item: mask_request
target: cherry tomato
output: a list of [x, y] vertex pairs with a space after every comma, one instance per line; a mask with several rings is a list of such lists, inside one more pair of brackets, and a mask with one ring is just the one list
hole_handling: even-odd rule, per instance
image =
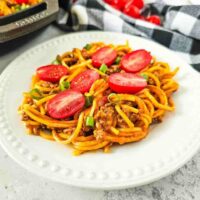
[[121, 93], [128, 93], [133, 94], [138, 92], [145, 88], [147, 85], [147, 81], [141, 76], [136, 74], [128, 73], [115, 73], [111, 75], [110, 76], [108, 81], [109, 85], [109, 86], [114, 92]]
[[116, 9], [121, 11], [121, 7], [115, 4], [111, 4], [109, 5]]
[[46, 65], [48, 66], [43, 66], [38, 68], [37, 70], [37, 74], [39, 78], [39, 79], [50, 82], [54, 83], [59, 81], [61, 77], [67, 74], [68, 72], [67, 68], [61, 65]]
[[126, 72], [130, 72], [134, 73], [140, 71], [146, 67], [151, 63], [152, 57], [150, 54], [150, 53], [143, 49], [139, 50], [137, 50], [129, 53], [124, 56], [121, 61], [121, 68], [125, 70]]
[[122, 10], [124, 7], [127, 0], [104, 0], [104, 1], [113, 7], [118, 10]]
[[131, 3], [133, 5], [140, 9], [142, 9], [144, 6], [144, 1], [142, 0], [129, 0]]
[[119, 3], [118, 4], [121, 8], [121, 10], [124, 8], [127, 1], [128, 0], [118, 0]]
[[72, 116], [77, 112], [81, 110], [83, 107], [85, 103], [85, 99], [83, 95], [83, 94], [78, 91], [69, 89], [59, 93], [57, 95], [47, 102], [47, 110], [49, 115], [53, 118], [57, 119], [61, 119]]
[[145, 21], [146, 21], [146, 18], [145, 17], [141, 15], [139, 19]]
[[155, 15], [152, 15], [146, 18], [147, 21], [157, 25], [161, 25], [161, 20], [159, 16]]
[[70, 84], [71, 89], [74, 89], [83, 93], [88, 92], [94, 82], [98, 79], [99, 79], [99, 74], [94, 70], [87, 70], [83, 72], [78, 75], [72, 80], [71, 85]]
[[115, 60], [117, 56], [117, 53], [113, 48], [109, 47], [103, 47], [99, 49], [92, 55], [92, 62], [93, 66], [98, 68], [103, 64], [107, 64], [105, 65], [109, 66], [113, 63], [114, 63]]
[[140, 18], [140, 12], [139, 8], [133, 5], [134, 4], [129, 4], [129, 6], [125, 5], [124, 9], [123, 10], [124, 13], [131, 17], [136, 18]]
[[113, 2], [113, 0], [105, 0], [103, 1], [109, 4], [112, 4]]
[[29, 0], [16, 0], [16, 3], [19, 4], [24, 4], [22, 3], [27, 4], [29, 3]]

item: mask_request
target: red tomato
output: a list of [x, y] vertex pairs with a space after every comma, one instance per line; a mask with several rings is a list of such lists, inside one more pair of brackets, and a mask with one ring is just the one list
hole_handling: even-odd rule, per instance
[[136, 74], [128, 73], [115, 73], [111, 75], [110, 76], [108, 81], [109, 85], [109, 86], [114, 92], [121, 93], [128, 93], [133, 94], [138, 92], [145, 88], [147, 85], [147, 81], [141, 76]]
[[37, 70], [37, 74], [39, 78], [39, 79], [50, 82], [54, 83], [59, 81], [61, 77], [67, 74], [68, 72], [67, 68], [61, 65], [46, 65], [48, 66], [43, 66], [38, 68]]
[[146, 21], [146, 18], [144, 16], [140, 16], [140, 18], [138, 19], [145, 21]]
[[134, 73], [140, 71], [146, 67], [151, 63], [152, 57], [150, 54], [150, 53], [143, 49], [139, 50], [137, 50], [129, 53], [124, 56], [121, 61], [121, 68], [125, 70], [126, 72], [130, 72]]
[[129, 0], [131, 4], [135, 6], [140, 9], [142, 9], [144, 6], [144, 1], [142, 0]]
[[161, 20], [159, 16], [155, 15], [152, 15], [146, 18], [147, 21], [157, 25], [161, 25]]
[[103, 47], [99, 49], [92, 55], [92, 62], [93, 66], [98, 68], [103, 64], [107, 64], [105, 65], [110, 66], [115, 60], [117, 56], [117, 53], [113, 48], [109, 47]]
[[128, 0], [119, 0], [118, 6], [119, 4], [121, 8], [122, 10], [124, 8], [127, 1]]
[[28, 4], [29, 2], [29, 0], [16, 0], [16, 3], [19, 4], [24, 4], [22, 3]]
[[94, 82], [98, 79], [99, 79], [99, 74], [94, 70], [87, 70], [83, 72], [76, 76], [72, 81], [70, 85], [71, 89], [74, 89], [83, 93], [88, 92]]
[[59, 93], [57, 95], [47, 102], [47, 110], [49, 115], [53, 118], [58, 119], [62, 119], [68, 117], [73, 116], [76, 112], [81, 110], [85, 104], [85, 99], [83, 95], [78, 91], [69, 89]]
[[136, 18], [140, 18], [140, 12], [139, 8], [135, 6], [132, 4], [127, 4], [130, 6], [125, 5], [124, 9], [123, 10], [124, 13], [131, 17]]
[[116, 9], [121, 11], [121, 7], [117, 6], [119, 5], [113, 4], [111, 4], [109, 5]]
[[103, 1], [109, 4], [112, 4], [113, 2], [113, 0], [105, 0]]
[[127, 0], [103, 0], [107, 3], [110, 4], [110, 5], [118, 10], [122, 10], [124, 7]]

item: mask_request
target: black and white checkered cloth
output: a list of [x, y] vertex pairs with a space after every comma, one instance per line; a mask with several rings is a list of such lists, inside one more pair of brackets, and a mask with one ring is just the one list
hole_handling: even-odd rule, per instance
[[140, 20], [136, 20], [125, 15], [112, 8], [101, 0], [78, 0], [75, 4], [70, 4], [67, 8], [59, 10], [60, 12], [57, 23], [63, 29], [67, 31], [101, 30], [127, 33], [151, 39], [177, 52], [187, 63], [191, 64], [194, 68], [200, 72], [200, 5], [169, 6], [161, 3], [155, 3], [147, 5], [145, 9], [143, 10], [144, 14], [151, 12], [151, 14], [157, 14], [163, 17], [163, 26], [159, 26]]

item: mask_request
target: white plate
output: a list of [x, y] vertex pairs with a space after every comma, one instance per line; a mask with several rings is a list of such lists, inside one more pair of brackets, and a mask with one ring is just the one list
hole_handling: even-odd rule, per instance
[[[0, 141], [2, 146], [9, 155], [23, 167], [36, 174], [56, 181], [75, 186], [89, 188], [108, 189], [127, 188], [145, 184], [154, 181], [171, 173], [180, 167], [190, 159], [197, 151], [200, 145], [200, 76], [188, 65], [166, 48], [151, 41], [130, 35], [116, 33], [98, 32], [84, 32], [82, 33], [70, 34], [60, 37], [51, 40], [29, 50], [13, 61], [6, 69], [1, 76], [0, 97], [0, 123], [1, 133]], [[16, 110], [22, 101], [22, 92], [28, 90], [32, 75], [37, 67], [51, 62], [55, 57], [58, 54], [76, 47], [81, 47], [90, 42], [95, 41], [103, 41], [107, 43], [121, 44], [126, 42], [124, 41], [129, 40], [130, 44], [134, 49], [143, 48], [147, 49], [160, 60], [169, 62], [173, 68], [180, 65], [180, 71], [176, 77], [180, 85], [180, 90], [174, 95], [175, 103], [177, 108], [175, 112], [167, 114], [162, 123], [153, 127], [148, 137], [140, 142], [116, 147], [112, 149], [112, 153], [106, 155], [101, 151], [94, 153], [87, 153], [77, 157], [72, 156], [72, 148], [34, 136], [26, 135], [24, 126], [21, 122]]]

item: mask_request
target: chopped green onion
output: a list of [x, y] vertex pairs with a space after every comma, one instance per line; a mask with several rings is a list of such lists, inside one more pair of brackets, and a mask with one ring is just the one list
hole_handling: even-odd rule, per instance
[[121, 57], [118, 56], [115, 61], [115, 64], [119, 64], [121, 60]]
[[108, 68], [106, 64], [102, 64], [100, 68], [99, 69], [101, 72], [106, 73], [106, 72]]
[[60, 87], [61, 91], [63, 91], [70, 88], [70, 82], [66, 81], [64, 81], [60, 83]]
[[148, 81], [148, 75], [143, 73], [139, 74], [145, 79]]
[[86, 44], [84, 47], [84, 49], [89, 50], [90, 50], [92, 46], [90, 44]]
[[56, 58], [51, 64], [59, 65], [60, 64], [60, 60], [59, 62]]
[[85, 106], [87, 107], [91, 106], [93, 101], [93, 97], [91, 96], [85, 96]]
[[94, 127], [94, 118], [92, 116], [88, 116], [86, 119], [86, 126]]
[[40, 93], [40, 89], [39, 91], [36, 87], [34, 90], [33, 88], [30, 92], [31, 97], [34, 99], [38, 100], [42, 98], [43, 97], [41, 91]]

